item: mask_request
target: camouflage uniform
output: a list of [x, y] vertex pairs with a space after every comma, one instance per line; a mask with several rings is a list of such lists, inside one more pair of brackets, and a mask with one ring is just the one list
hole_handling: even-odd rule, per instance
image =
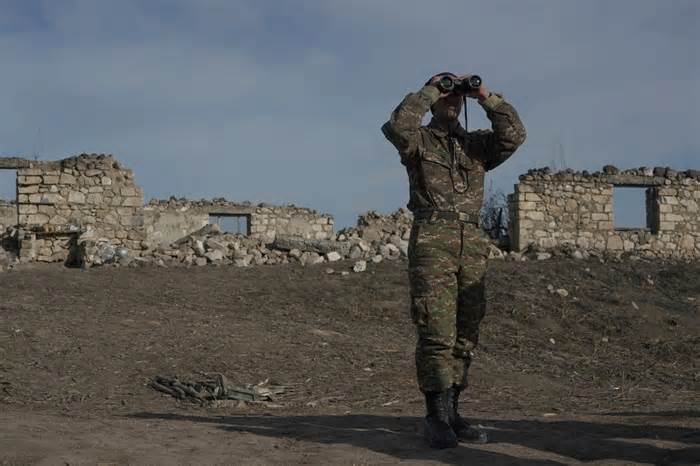
[[439, 98], [439, 89], [426, 84], [419, 92], [408, 94], [381, 129], [387, 138], [397, 148], [408, 174], [410, 189], [409, 209], [415, 214], [409, 245], [409, 275], [411, 290], [411, 315], [417, 329], [416, 363], [419, 386], [423, 392], [441, 392], [454, 387], [462, 390], [466, 385], [471, 351], [478, 344], [478, 328], [485, 311], [483, 278], [486, 266], [488, 239], [478, 225], [478, 217], [483, 201], [485, 172], [503, 163], [525, 141], [525, 130], [515, 109], [499, 95], [492, 94], [480, 103], [492, 123], [492, 129], [467, 132], [456, 121], [448, 129], [434, 119], [426, 126], [421, 126], [422, 117]]

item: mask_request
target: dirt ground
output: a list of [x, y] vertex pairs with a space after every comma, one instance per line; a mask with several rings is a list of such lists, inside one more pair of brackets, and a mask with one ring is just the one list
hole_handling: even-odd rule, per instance
[[[492, 441], [485, 445], [464, 444], [447, 451], [430, 451], [420, 438], [422, 399], [416, 387], [413, 362], [414, 334], [408, 315], [406, 262], [372, 264], [368, 272], [341, 276], [349, 263], [313, 267], [286, 266], [117, 269], [104, 268], [85, 271], [53, 266], [33, 266], [0, 275], [0, 464], [496, 464], [540, 465], [569, 464], [700, 464], [700, 264], [635, 261], [605, 262], [556, 258], [548, 261], [491, 263], [487, 277], [488, 309], [471, 374], [471, 386], [461, 411], [489, 431]], [[203, 406], [178, 400], [150, 389], [147, 382], [158, 374], [195, 380], [203, 374], [222, 373], [239, 385], [269, 379], [288, 387], [274, 402]]]

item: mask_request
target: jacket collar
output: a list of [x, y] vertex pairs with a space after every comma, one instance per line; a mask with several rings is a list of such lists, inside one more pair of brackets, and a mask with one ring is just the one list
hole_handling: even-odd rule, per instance
[[436, 136], [440, 137], [444, 137], [450, 135], [460, 137], [464, 137], [465, 131], [461, 126], [458, 120], [455, 120], [448, 125], [438, 121], [434, 116], [427, 126]]

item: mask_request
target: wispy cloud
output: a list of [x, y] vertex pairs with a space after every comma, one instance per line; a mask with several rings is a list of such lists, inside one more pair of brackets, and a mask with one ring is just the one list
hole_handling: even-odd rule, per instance
[[[436, 71], [476, 72], [517, 106], [528, 129], [528, 142], [492, 176], [495, 186], [508, 191], [522, 170], [551, 162], [562, 146], [569, 166], [594, 170], [609, 162], [621, 167], [645, 165], [700, 166], [700, 145], [695, 133], [700, 126], [700, 66], [697, 49], [700, 38], [700, 4], [692, 0], [555, 1], [551, 0], [468, 2], [445, 0], [437, 7], [414, 0], [304, 0], [297, 2], [137, 0], [0, 1], [0, 54], [3, 58], [0, 92], [5, 111], [0, 114], [0, 153], [30, 154], [39, 146], [43, 158], [58, 158], [82, 151], [113, 153], [134, 169], [148, 196], [186, 195], [193, 197], [226, 196], [233, 199], [301, 203], [335, 214], [340, 225], [353, 223], [358, 212], [370, 208], [388, 211], [405, 204], [407, 195], [405, 175], [393, 149], [378, 130], [396, 103]], [[477, 105], [470, 106], [470, 127], [488, 125]]]

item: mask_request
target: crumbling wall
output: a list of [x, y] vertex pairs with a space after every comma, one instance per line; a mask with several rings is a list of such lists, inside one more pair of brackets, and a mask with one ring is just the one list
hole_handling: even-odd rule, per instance
[[17, 225], [17, 206], [14, 204], [0, 199], [0, 235], [9, 227]]
[[284, 206], [274, 206], [267, 204], [236, 203], [220, 199], [194, 201], [172, 198], [168, 200], [152, 200], [144, 209], [145, 229], [148, 243], [167, 245], [209, 224], [210, 216], [241, 216], [247, 218], [248, 231], [242, 232], [253, 238], [271, 242], [279, 235], [288, 235], [301, 237], [307, 239], [330, 239], [333, 235], [333, 218], [327, 214], [320, 214], [313, 210], [292, 205]]
[[[566, 171], [552, 174], [548, 169], [532, 170], [521, 176], [514, 193], [509, 196], [510, 223], [509, 228], [512, 250], [521, 251], [531, 246], [543, 250], [566, 247], [615, 253], [630, 252], [659, 257], [700, 257], [700, 219], [698, 207], [700, 203], [700, 172], [693, 170], [679, 172], [665, 168], [648, 169], [644, 168], [621, 171], [607, 165], [602, 172], [593, 173]], [[615, 187], [646, 187], [647, 228], [629, 229], [615, 229], [613, 222], [613, 189]]]
[[84, 154], [55, 162], [31, 161], [17, 171], [18, 199], [18, 225], [25, 233], [20, 245], [20, 256], [23, 261], [65, 261], [78, 235], [87, 233], [97, 238], [105, 238], [115, 245], [122, 246], [137, 256], [141, 249], [141, 242], [144, 238], [143, 227], [143, 190], [135, 184], [132, 170], [124, 168], [112, 155]]

